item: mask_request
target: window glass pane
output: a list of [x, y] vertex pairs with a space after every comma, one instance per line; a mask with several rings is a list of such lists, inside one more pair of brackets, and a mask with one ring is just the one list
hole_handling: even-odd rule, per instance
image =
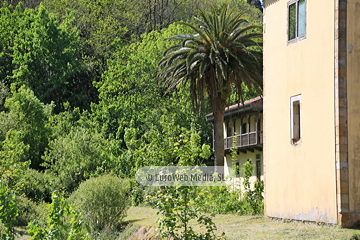
[[293, 139], [295, 140], [299, 140], [300, 138], [300, 101], [297, 101], [293, 102], [293, 135]]
[[306, 9], [305, 4], [305, 0], [300, 0], [298, 3], [298, 36], [302, 36], [305, 35], [305, 30], [306, 26], [305, 21], [305, 13]]
[[295, 3], [289, 6], [289, 20], [288, 18], [289, 25], [288, 40], [292, 40], [292, 39], [296, 38], [296, 3]]

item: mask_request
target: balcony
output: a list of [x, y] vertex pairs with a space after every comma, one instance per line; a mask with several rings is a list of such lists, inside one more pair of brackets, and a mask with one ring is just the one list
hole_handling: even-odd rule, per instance
[[[263, 110], [263, 100], [261, 96], [248, 100], [243, 103], [231, 105], [225, 109], [224, 118], [224, 135], [229, 137], [224, 138], [224, 149], [226, 154], [230, 152], [230, 149], [235, 148], [237, 152], [241, 152], [246, 153], [247, 151], [254, 152], [254, 150], [262, 151], [263, 147], [263, 132], [262, 134], [263, 126], [262, 124], [263, 120], [262, 116]], [[209, 122], [214, 122], [214, 117], [213, 113], [209, 113], [211, 114], [206, 115], [206, 120]], [[213, 140], [215, 139], [213, 135]], [[213, 146], [215, 145], [213, 141]], [[214, 129], [213, 132], [214, 135]]]
[[259, 132], [254, 131], [256, 132], [251, 132], [237, 135], [225, 138], [224, 141], [224, 150], [229, 150], [234, 147], [238, 148], [241, 151], [254, 151], [254, 149], [258, 150], [262, 150], [262, 142], [263, 144], [262, 137], [262, 131], [257, 131]]

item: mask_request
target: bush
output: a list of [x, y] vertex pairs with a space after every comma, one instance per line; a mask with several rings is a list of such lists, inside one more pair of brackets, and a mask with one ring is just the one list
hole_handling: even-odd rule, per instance
[[81, 212], [85, 221], [87, 222], [92, 229], [96, 231], [106, 229], [104, 228], [113, 229], [119, 227], [122, 222], [130, 203], [129, 196], [130, 189], [128, 180], [119, 178], [111, 175], [103, 175], [103, 176], [92, 178], [80, 184], [79, 188], [71, 195], [70, 200]]
[[14, 226], [16, 225], [17, 221], [16, 219], [19, 213], [19, 209], [16, 202], [15, 201], [15, 194], [12, 192], [0, 181], [0, 235], [0, 239], [7, 239], [11, 240], [15, 239], [15, 231]]
[[78, 188], [79, 184], [84, 181], [95, 175], [99, 175], [105, 171], [103, 168], [104, 162], [108, 161], [108, 143], [100, 134], [88, 129], [80, 127], [74, 127], [69, 133], [63, 136], [59, 136], [49, 143], [49, 148], [43, 157], [45, 163], [41, 165], [49, 169], [47, 171], [56, 177], [54, 183], [54, 190], [65, 191], [65, 197], [71, 194], [74, 190]]
[[130, 181], [131, 191], [131, 205], [134, 206], [150, 206], [154, 207], [156, 206], [150, 204], [152, 203], [145, 200], [150, 196], [153, 197], [157, 195], [157, 192], [162, 188], [159, 186], [144, 186], [138, 183], [135, 179], [131, 179]]
[[201, 190], [206, 198], [202, 199], [203, 203], [202, 204], [204, 211], [212, 213], [221, 214], [230, 214], [228, 213], [243, 215], [262, 215], [264, 207], [263, 202], [263, 192], [264, 186], [263, 181], [255, 181], [252, 188], [251, 185], [250, 178], [253, 173], [254, 165], [250, 162], [246, 162], [241, 170], [244, 177], [243, 185], [244, 187], [243, 192], [240, 192], [240, 189], [232, 190], [232, 191], [227, 187], [206, 187]]
[[248, 205], [247, 211], [252, 214], [255, 215], [259, 214], [263, 214], [264, 210], [263, 199], [264, 199], [262, 194], [264, 189], [264, 185], [263, 181], [256, 181], [252, 190], [251, 186], [250, 179], [253, 173], [254, 165], [249, 161], [244, 164], [244, 166], [242, 170], [244, 174], [244, 181], [243, 183], [245, 191], [244, 196], [244, 200]]
[[[164, 239], [224, 239], [224, 234], [220, 237], [216, 236], [215, 232], [217, 229], [215, 224], [212, 220], [215, 214], [210, 215], [203, 213], [202, 203], [201, 199], [205, 197], [201, 192], [199, 193], [199, 187], [190, 187], [182, 186], [180, 187], [164, 187], [159, 190], [157, 195], [154, 197], [149, 196], [147, 200], [153, 203], [158, 210], [158, 214], [160, 214], [160, 218], [158, 220], [160, 232], [160, 236]], [[194, 230], [192, 225], [190, 225], [190, 220], [194, 220], [203, 229], [199, 232]]]
[[22, 190], [26, 197], [36, 202], [37, 203], [44, 201], [46, 202], [50, 202], [51, 200], [52, 187], [53, 177], [48, 173], [40, 172], [36, 170], [32, 169], [28, 168], [30, 169], [25, 170], [22, 180]]
[[89, 233], [88, 228], [84, 225], [79, 212], [75, 208], [71, 206], [65, 201], [65, 199], [56, 192], [52, 194], [52, 202], [50, 205], [48, 213], [46, 222], [33, 221], [28, 224], [28, 228], [27, 232], [31, 235], [30, 239], [37, 240], [41, 240], [45, 239], [50, 240], [68, 240], [89, 239]]
[[19, 214], [17, 217], [17, 225], [20, 226], [27, 226], [29, 222], [36, 221], [45, 222], [48, 210], [48, 204], [47, 204], [43, 202], [37, 204], [33, 201], [25, 197], [21, 196], [17, 196], [15, 200], [19, 209]]
[[236, 191], [229, 191], [228, 187], [216, 186], [211, 187], [206, 187], [202, 188], [202, 194], [207, 197], [202, 199], [202, 206], [205, 212], [220, 214], [241, 214], [239, 215], [247, 214], [246, 209], [247, 205], [244, 201], [239, 199], [239, 193]]

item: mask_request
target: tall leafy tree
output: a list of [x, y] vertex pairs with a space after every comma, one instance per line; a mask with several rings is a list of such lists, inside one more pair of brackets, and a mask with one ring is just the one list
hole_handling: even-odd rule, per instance
[[[24, 162], [30, 160], [30, 167], [36, 169], [41, 169], [40, 165], [42, 161], [41, 157], [48, 145], [48, 139], [51, 134], [51, 129], [47, 126], [48, 118], [53, 110], [53, 105], [46, 105], [39, 101], [39, 99], [35, 96], [33, 91], [22, 85], [17, 91], [12, 84], [12, 97], [7, 98], [5, 104], [7, 111], [0, 112], [0, 141], [5, 140], [0, 145], [0, 151], [8, 150], [12, 148], [17, 149], [20, 149], [17, 157], [18, 161]], [[11, 143], [14, 145], [5, 145]], [[11, 148], [7, 148], [6, 146], [10, 146]], [[6, 135], [4, 139], [4, 134]]]
[[[85, 76], [87, 72], [80, 58], [80, 53], [82, 46], [77, 28], [72, 26], [73, 18], [70, 14], [66, 15], [61, 23], [60, 23], [41, 5], [35, 9], [24, 8], [21, 3], [15, 7], [6, 3], [0, 9], [0, 81], [5, 87], [9, 88], [12, 83], [16, 83], [19, 88], [23, 84], [33, 90], [35, 94], [41, 101], [46, 103], [55, 102], [57, 111], [62, 110], [62, 102], [69, 102], [71, 106], [88, 107], [91, 100], [96, 98], [93, 97], [95, 90], [92, 85], [92, 81]], [[0, 105], [2, 105], [3, 99], [4, 94], [0, 99]]]
[[24, 9], [24, 17], [20, 19], [18, 23], [21, 30], [15, 37], [12, 49], [12, 63], [15, 69], [12, 72], [12, 80], [20, 85], [24, 84], [32, 89], [38, 98], [43, 102], [49, 103], [53, 100], [59, 106], [64, 102], [68, 101], [72, 98], [77, 98], [74, 95], [74, 82], [78, 82], [77, 75], [81, 68], [81, 65], [78, 59], [79, 48], [81, 47], [77, 30], [70, 26], [69, 20], [59, 24], [52, 15], [48, 14], [47, 10], [42, 5], [35, 10], [29, 9]]
[[0, 80], [5, 87], [10, 87], [12, 72], [15, 67], [12, 63], [13, 58], [12, 55], [12, 48], [14, 44], [14, 40], [19, 33], [20, 30], [19, 23], [25, 16], [24, 15], [23, 7], [20, 3], [16, 8], [6, 3], [1, 4], [0, 13]]
[[199, 11], [200, 18], [197, 18], [197, 24], [194, 25], [183, 23], [193, 29], [197, 33], [193, 35], [186, 34], [176, 35], [170, 39], [182, 40], [181, 44], [174, 45], [165, 51], [163, 59], [159, 63], [160, 68], [162, 68], [160, 78], [164, 80], [164, 84], [170, 89], [182, 83], [186, 82], [190, 82], [190, 91], [194, 106], [199, 106], [203, 101], [205, 95], [209, 97], [214, 116], [214, 140], [215, 162], [215, 166], [223, 166], [224, 162], [224, 134], [223, 130], [224, 116], [224, 111], [232, 89], [236, 90], [241, 100], [244, 85], [256, 91], [260, 94], [262, 89], [262, 36], [260, 26], [250, 26], [247, 20], [242, 18], [241, 13], [236, 15], [233, 11], [229, 11], [226, 5], [219, 11], [213, 7], [209, 13]]
[[67, 13], [72, 11], [74, 15], [74, 20], [72, 23], [79, 31], [79, 32], [83, 46], [82, 53], [82, 58], [90, 71], [92, 80], [99, 81], [101, 76], [106, 69], [106, 63], [107, 59], [111, 58], [113, 50], [112, 43], [116, 38], [127, 38], [126, 13], [124, 0], [44, 0], [44, 5], [50, 12], [55, 14], [58, 19], [66, 19]]

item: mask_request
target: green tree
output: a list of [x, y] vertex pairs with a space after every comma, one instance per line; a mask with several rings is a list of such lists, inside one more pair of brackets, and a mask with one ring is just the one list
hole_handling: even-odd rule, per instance
[[48, 10], [56, 15], [59, 20], [64, 20], [70, 11], [74, 14], [74, 20], [71, 24], [78, 29], [83, 44], [82, 55], [81, 57], [89, 71], [89, 76], [86, 77], [91, 81], [100, 81], [101, 76], [107, 67], [106, 64], [107, 59], [110, 59], [114, 50], [112, 43], [116, 38], [129, 39], [127, 35], [128, 30], [126, 24], [126, 17], [125, 0], [95, 0], [45, 0], [44, 4]]
[[[139, 134], [142, 134], [153, 126], [160, 127], [160, 115], [167, 114], [167, 110], [172, 113], [176, 112], [177, 118], [177, 124], [184, 126], [190, 126], [189, 122], [197, 118], [189, 110], [188, 94], [183, 92], [179, 94], [175, 93], [171, 96], [163, 96], [165, 88], [159, 85], [157, 62], [161, 59], [163, 51], [172, 45], [164, 40], [185, 30], [185, 26], [173, 24], [167, 28], [160, 31], [155, 31], [143, 35], [141, 40], [125, 47], [119, 40], [114, 44], [119, 48], [114, 54], [113, 60], [109, 60], [109, 69], [104, 73], [102, 81], [95, 84], [99, 91], [100, 102], [93, 105], [94, 119], [98, 126], [98, 130], [104, 134], [106, 138], [115, 138], [120, 140], [124, 139], [125, 129], [135, 127], [139, 129]], [[174, 108], [181, 102], [182, 109]], [[122, 147], [126, 147], [124, 142], [122, 142]]]
[[6, 110], [4, 108], [4, 104], [7, 97], [11, 96], [9, 89], [3, 81], [0, 81], [0, 111]]
[[10, 189], [14, 190], [18, 190], [19, 186], [21, 185], [21, 181], [25, 170], [29, 167], [30, 163], [29, 161], [24, 161], [25, 156], [29, 149], [29, 146], [23, 143], [23, 137], [21, 132], [16, 130], [11, 130], [7, 132], [5, 140], [1, 142], [0, 146], [0, 183], [6, 184]]
[[[39, 169], [42, 162], [41, 158], [48, 144], [48, 138], [51, 133], [51, 129], [47, 126], [48, 118], [52, 111], [54, 105], [46, 105], [39, 101], [34, 94], [34, 92], [25, 86], [21, 86], [18, 90], [12, 89], [12, 97], [6, 99], [5, 108], [9, 111], [0, 113], [0, 119], [3, 120], [0, 126], [0, 134], [6, 134], [6, 140], [4, 143], [18, 144], [17, 145], [13, 145], [16, 149], [18, 148], [22, 150], [20, 155], [20, 151], [17, 153], [23, 162], [29, 160], [31, 161], [31, 168]], [[16, 143], [20, 141], [24, 144], [19, 144]], [[6, 149], [5, 144], [2, 149]], [[9, 131], [13, 131], [10, 134]]]
[[155, 30], [160, 30], [167, 27], [171, 24], [177, 21], [186, 21], [190, 19], [195, 15], [197, 9], [204, 8], [210, 2], [216, 2], [216, 0], [202, 0], [204, 1], [188, 0], [179, 1], [173, 0], [137, 0], [133, 1], [128, 1], [126, 4], [128, 23], [128, 27], [130, 31], [133, 35], [137, 37], [144, 33], [148, 33]]
[[91, 100], [94, 99], [93, 95], [94, 90], [91, 80], [86, 78], [87, 72], [82, 64], [80, 57], [80, 51], [82, 48], [77, 28], [72, 26], [73, 18], [70, 14], [66, 14], [61, 24], [41, 5], [35, 9], [25, 9], [21, 3], [14, 8], [13, 6], [5, 3], [0, 9], [0, 80], [8, 89], [12, 83], [16, 83], [18, 87], [24, 84], [33, 90], [35, 94], [41, 101], [46, 103], [55, 102], [57, 112], [62, 110], [62, 102], [70, 102], [71, 106], [88, 107]]
[[14, 45], [12, 48], [12, 62], [16, 68], [13, 71], [13, 81], [20, 85], [24, 84], [32, 89], [38, 98], [43, 102], [48, 103], [54, 101], [57, 107], [61, 107], [63, 102], [72, 100], [74, 88], [73, 82], [76, 82], [76, 75], [80, 70], [81, 67], [78, 54], [81, 47], [77, 30], [70, 25], [70, 21], [65, 21], [60, 24], [56, 21], [54, 16], [50, 15], [42, 5], [35, 10], [25, 9], [24, 16], [18, 23], [21, 29], [14, 39]]
[[194, 106], [198, 106], [204, 99], [205, 91], [210, 99], [212, 110], [214, 114], [214, 141], [215, 165], [220, 166], [224, 166], [224, 135], [223, 131], [224, 111], [233, 86], [235, 87], [240, 99], [242, 99], [243, 89], [243, 84], [256, 91], [260, 94], [262, 87], [262, 39], [261, 28], [258, 26], [249, 26], [247, 20], [242, 18], [240, 14], [235, 14], [231, 11], [229, 12], [228, 7], [224, 6], [221, 10], [219, 15], [215, 8], [212, 8], [210, 13], [205, 13], [200, 10], [200, 17], [197, 25], [183, 23], [191, 28], [197, 33], [194, 35], [185, 34], [173, 36], [171, 39], [183, 41], [182, 43], [173, 46], [165, 51], [163, 59], [158, 63], [162, 70], [159, 78], [164, 79], [164, 85], [170, 89], [184, 82], [189, 82], [191, 95]]
[[16, 218], [19, 214], [19, 209], [15, 200], [15, 194], [9, 190], [5, 184], [1, 181], [0, 182], [0, 235], [0, 239], [3, 240], [14, 240], [15, 238], [15, 228], [14, 228], [17, 222]]
[[255, 6], [257, 8], [262, 11], [263, 5], [261, 0], [247, 0], [247, 2], [251, 5]]
[[12, 80], [11, 81], [12, 72], [15, 67], [12, 63], [12, 48], [14, 44], [14, 40], [16, 37], [20, 29], [19, 24], [20, 19], [24, 17], [22, 5], [20, 3], [15, 9], [12, 5], [8, 5], [5, 1], [5, 3], [0, 5], [1, 6], [0, 11], [0, 80], [2, 84], [2, 87], [9, 87]]

